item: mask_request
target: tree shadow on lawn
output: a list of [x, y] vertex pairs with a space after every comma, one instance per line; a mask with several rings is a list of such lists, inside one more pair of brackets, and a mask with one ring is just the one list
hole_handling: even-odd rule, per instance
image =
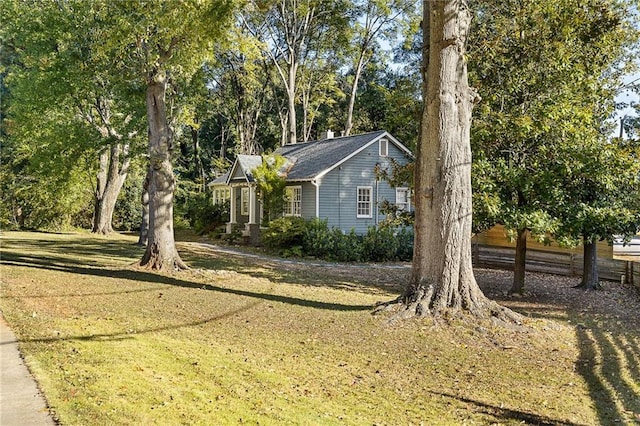
[[[263, 278], [272, 282], [304, 285], [314, 287], [326, 287], [341, 290], [350, 290], [377, 295], [386, 295], [390, 292], [399, 294], [407, 281], [410, 268], [406, 266], [396, 266], [368, 264], [356, 264], [327, 262], [316, 260], [306, 260], [286, 259], [270, 256], [245, 253], [241, 249], [190, 244], [181, 253], [182, 258], [192, 267], [206, 269], [215, 269], [215, 262], [224, 259], [229, 263], [228, 268], [240, 273], [250, 275], [255, 278]], [[365, 273], [359, 273], [366, 270], [377, 270], [377, 274]]]
[[[34, 253], [45, 251], [63, 253], [66, 255], [65, 261], [70, 263], [87, 264], [89, 259], [93, 257], [106, 257], [125, 262], [137, 258], [142, 257], [145, 248], [134, 244], [129, 244], [122, 240], [116, 240], [100, 239], [94, 236], [90, 239], [72, 240], [52, 240], [50, 234], [44, 234], [50, 239], [28, 239], [12, 238], [10, 233], [2, 238], [3, 251], [16, 251]], [[72, 259], [72, 257], [82, 258], [84, 260]]]
[[475, 410], [491, 416], [497, 421], [507, 421], [514, 420], [523, 424], [543, 426], [554, 426], [558, 425], [567, 426], [583, 426], [580, 424], [568, 421], [555, 419], [523, 411], [515, 410], [510, 409], [493, 405], [480, 401], [451, 394], [434, 391], [430, 391], [430, 393], [448, 398], [454, 399], [464, 403], [473, 405]]
[[[616, 284], [609, 284], [606, 290], [588, 292], [570, 287], [578, 279], [561, 278], [538, 274], [529, 274], [530, 290], [538, 293], [514, 298], [504, 295], [510, 286], [509, 275], [496, 278], [495, 272], [491, 271], [486, 274], [485, 292], [493, 299], [531, 318], [550, 320], [569, 325], [574, 329], [579, 353], [575, 363], [575, 370], [584, 380], [600, 424], [625, 424], [640, 423], [640, 330], [636, 329], [638, 310], [633, 300], [640, 300], [640, 290], [631, 288], [624, 290]], [[542, 285], [545, 281], [553, 284]]]
[[[132, 339], [137, 335], [153, 333], [183, 328], [194, 327], [225, 319], [237, 314], [247, 311], [264, 302], [261, 300], [256, 300], [241, 307], [224, 313], [200, 320], [194, 321], [148, 328], [140, 330], [120, 332], [70, 336], [63, 336], [40, 338], [35, 338], [17, 339], [21, 343], [49, 343], [61, 341], [116, 341]], [[12, 341], [0, 343], [0, 345], [15, 343]]]
[[1, 260], [0, 264], [26, 267], [84, 275], [87, 275], [168, 285], [194, 289], [213, 291], [269, 301], [314, 308], [341, 311], [367, 311], [372, 309], [373, 305], [351, 305], [318, 301], [274, 294], [256, 292], [222, 287], [211, 284], [185, 280], [174, 277], [133, 269], [118, 269], [96, 268], [71, 264], [57, 263], [48, 258], [33, 256], [16, 255], [12, 253], [4, 253]]
[[611, 424], [620, 423], [625, 424], [640, 423], [640, 366], [640, 348], [639, 344], [640, 336], [636, 333], [625, 333], [621, 330], [605, 332], [598, 327], [589, 327], [581, 324], [576, 327], [576, 332], [579, 343], [580, 351], [579, 357], [576, 363], [576, 371], [584, 378], [601, 424]]

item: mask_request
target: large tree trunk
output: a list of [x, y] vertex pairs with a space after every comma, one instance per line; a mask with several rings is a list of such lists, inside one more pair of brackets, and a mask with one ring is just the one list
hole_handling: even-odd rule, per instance
[[175, 245], [173, 223], [173, 203], [175, 183], [171, 160], [172, 141], [173, 137], [167, 121], [165, 99], [166, 83], [166, 74], [158, 72], [150, 80], [147, 87], [146, 103], [149, 128], [149, 159], [150, 163], [149, 176], [149, 226], [147, 247], [140, 264], [148, 269], [171, 270], [187, 268], [178, 253]]
[[527, 239], [527, 228], [517, 229], [517, 235], [514, 265], [514, 277], [512, 286], [510, 293], [515, 294], [513, 293], [519, 294], [523, 293], [525, 282], [526, 261]]
[[128, 154], [128, 145], [123, 146], [118, 143], [113, 143], [110, 148], [103, 151], [100, 156], [95, 195], [95, 205], [92, 232], [106, 235], [113, 232], [112, 224], [115, 207], [117, 200], [127, 176], [130, 162]]
[[399, 300], [404, 308], [399, 316], [406, 317], [439, 314], [446, 310], [467, 310], [478, 316], [494, 315], [516, 319], [516, 315], [488, 300], [481, 291], [475, 279], [472, 268], [471, 231], [472, 220], [471, 189], [471, 160], [470, 137], [471, 112], [477, 95], [468, 85], [465, 55], [465, 44], [471, 16], [466, 0], [425, 1], [423, 15], [425, 43], [423, 77], [424, 108], [415, 169], [415, 199], [416, 203], [414, 256], [410, 282]]
[[575, 288], [582, 288], [586, 290], [596, 290], [601, 288], [599, 281], [597, 262], [597, 244], [596, 240], [583, 236], [583, 265], [582, 282]]

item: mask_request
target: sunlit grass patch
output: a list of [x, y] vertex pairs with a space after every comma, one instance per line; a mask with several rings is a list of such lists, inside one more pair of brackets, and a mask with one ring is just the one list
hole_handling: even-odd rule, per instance
[[[183, 256], [195, 269], [175, 274], [157, 274], [135, 268], [134, 262], [143, 254], [133, 237], [15, 233], [2, 234], [2, 311], [21, 341], [20, 345], [53, 410], [64, 424], [415, 424], [596, 424], [611, 420], [631, 421], [636, 412], [632, 394], [637, 391], [639, 340], [637, 333], [598, 335], [597, 325], [585, 322], [579, 330], [566, 320], [529, 319], [525, 332], [464, 319], [414, 320], [389, 326], [384, 317], [369, 314], [375, 302], [397, 297], [397, 286], [369, 283], [363, 273], [339, 274], [330, 268], [298, 269], [275, 263], [221, 255], [190, 244], [179, 244]], [[585, 369], [612, 356], [620, 361], [601, 370], [608, 384], [601, 389]], [[610, 413], [592, 397], [599, 391], [609, 396]], [[598, 346], [584, 346], [587, 337]]]

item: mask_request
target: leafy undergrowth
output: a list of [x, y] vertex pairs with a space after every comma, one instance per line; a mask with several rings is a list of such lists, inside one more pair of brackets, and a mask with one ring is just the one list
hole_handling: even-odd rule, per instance
[[19, 338], [22, 350], [56, 417], [65, 425], [108, 424], [339, 424], [343, 425], [454, 424], [630, 424], [640, 419], [640, 337], [637, 329], [627, 329], [619, 316], [573, 309], [571, 304], [501, 297], [500, 272], [477, 271], [490, 282], [485, 291], [529, 317], [524, 328], [509, 329], [464, 318], [409, 321], [389, 326], [384, 317], [370, 315], [374, 303], [396, 297], [407, 272], [403, 268], [310, 267], [221, 254], [192, 243], [179, 244], [183, 258], [196, 269], [171, 275], [138, 270], [133, 264], [142, 254], [133, 237], [115, 236], [108, 238], [82, 234], [2, 233], [1, 311]]

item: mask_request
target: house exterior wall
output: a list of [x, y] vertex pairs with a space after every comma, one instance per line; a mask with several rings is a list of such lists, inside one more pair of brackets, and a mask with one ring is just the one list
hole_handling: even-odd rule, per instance
[[302, 204], [301, 202], [302, 217], [310, 219], [315, 217], [316, 213], [316, 189], [314, 185], [308, 182], [304, 182], [299, 184], [302, 188]]
[[[357, 234], [365, 234], [369, 226], [375, 226], [386, 217], [379, 212], [380, 203], [386, 199], [395, 204], [395, 190], [385, 181], [377, 181], [374, 170], [377, 163], [386, 168], [390, 163], [390, 156], [403, 165], [408, 161], [404, 154], [392, 143], [388, 143], [388, 156], [384, 157], [379, 155], [379, 146], [376, 142], [323, 177], [321, 181], [319, 198], [320, 202], [319, 217], [327, 220], [329, 227], [338, 227], [344, 232], [349, 232], [353, 228]], [[371, 187], [372, 205], [371, 217], [367, 218], [357, 217], [357, 200], [359, 187]], [[315, 217], [314, 211], [310, 217]]]

